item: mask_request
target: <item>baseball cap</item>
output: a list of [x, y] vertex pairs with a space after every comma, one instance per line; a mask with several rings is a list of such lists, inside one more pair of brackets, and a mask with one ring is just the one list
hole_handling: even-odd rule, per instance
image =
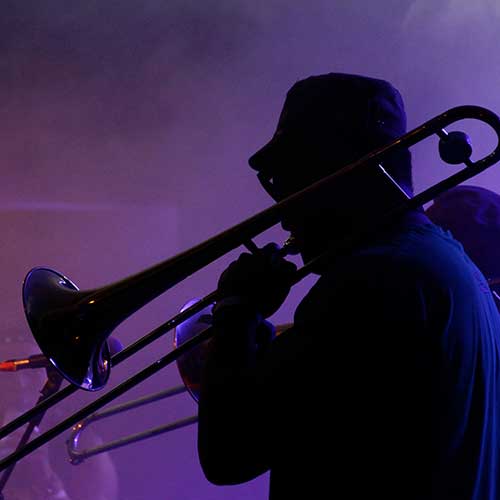
[[402, 98], [398, 90], [388, 81], [359, 75], [342, 73], [330, 73], [308, 77], [295, 83], [287, 93], [276, 130], [271, 140], [249, 158], [249, 165], [257, 171], [267, 170], [284, 158], [294, 155], [299, 150], [313, 151], [325, 157], [335, 159], [335, 164], [339, 168], [378, 147], [385, 145], [406, 132], [406, 115]]

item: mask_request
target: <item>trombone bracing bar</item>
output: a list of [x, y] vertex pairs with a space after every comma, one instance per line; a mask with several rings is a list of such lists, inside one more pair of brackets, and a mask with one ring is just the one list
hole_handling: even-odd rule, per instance
[[[453, 108], [433, 118], [387, 145], [372, 152], [332, 174], [193, 248], [131, 277], [99, 289], [81, 292], [65, 277], [53, 271], [39, 268], [31, 271], [25, 280], [24, 295], [26, 313], [31, 330], [43, 353], [50, 359], [66, 378], [80, 387], [92, 390], [99, 389], [106, 382], [110, 367], [127, 358], [219, 298], [214, 292], [168, 321], [110, 359], [109, 354], [103, 346], [107, 337], [118, 324], [159, 295], [200, 269], [278, 223], [283, 211], [313, 195], [318, 189], [331, 186], [342, 176], [356, 169], [383, 162], [384, 158], [393, 151], [406, 149], [434, 134], [440, 137], [440, 146], [449, 137], [444, 127], [463, 119], [476, 119], [489, 125], [496, 133], [497, 145], [491, 153], [473, 163], [467, 155], [459, 161], [444, 160], [450, 163], [463, 163], [466, 167], [411, 198], [406, 199], [387, 214], [388, 220], [407, 210], [416, 208], [430, 201], [442, 192], [469, 179], [500, 160], [500, 120], [496, 114], [483, 107], [468, 105]], [[83, 408], [30, 442], [25, 447], [0, 460], [0, 471], [19, 460], [148, 378], [211, 336], [213, 331], [209, 328], [126, 380], [98, 399]], [[40, 411], [44, 411], [75, 391], [74, 387], [68, 387], [1, 428], [0, 439], [27, 422]], [[329, 258], [361, 235], [365, 235], [377, 228], [376, 224], [369, 228], [363, 227], [358, 235], [351, 235], [344, 241], [321, 256], [307, 263], [296, 272], [295, 284], [311, 272], [321, 259]], [[85, 331], [97, 329], [93, 343], [98, 347], [88, 349], [87, 365], [71, 373], [75, 354], [84, 350], [81, 336]], [[68, 336], [68, 350], [75, 347], [71, 364], [57, 358], [60, 353], [50, 351], [62, 343], [53, 340], [55, 330], [61, 330], [60, 336]]]

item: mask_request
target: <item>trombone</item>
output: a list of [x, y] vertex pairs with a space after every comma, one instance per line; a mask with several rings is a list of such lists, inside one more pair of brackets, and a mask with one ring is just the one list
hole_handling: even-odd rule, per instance
[[[380, 148], [212, 238], [176, 256], [132, 276], [98, 289], [82, 291], [66, 277], [52, 269], [36, 268], [28, 273], [23, 286], [23, 304], [30, 328], [43, 353], [71, 384], [7, 424], [0, 429], [1, 439], [80, 388], [91, 391], [99, 390], [106, 384], [111, 367], [126, 359], [207, 306], [218, 300], [217, 290], [211, 293], [111, 358], [105, 340], [117, 326], [136, 311], [189, 276], [242, 244], [252, 249], [251, 239], [280, 222], [283, 213], [310, 198], [321, 189], [328, 189], [352, 172], [361, 168], [378, 168], [400, 194], [399, 200], [383, 217], [388, 220], [423, 205], [444, 191], [469, 179], [500, 160], [500, 119], [495, 113], [483, 107], [468, 105], [452, 108], [424, 123], [385, 146]], [[380, 165], [388, 155], [396, 151], [408, 148], [434, 134], [438, 135], [440, 156], [446, 163], [466, 165], [461, 170], [412, 197], [403, 194], [400, 188]], [[211, 337], [212, 329], [208, 328], [189, 340], [19, 449], [0, 461], [0, 471], [5, 469], [162, 369], [193, 348]], [[490, 126], [496, 134], [498, 144], [491, 153], [476, 161], [471, 161], [472, 148], [468, 137], [462, 132], [447, 132], [445, 127], [462, 119], [476, 119]], [[296, 272], [293, 285], [310, 273], [322, 261], [349, 247], [353, 242], [379, 228], [379, 224], [371, 224], [345, 238], [324, 254], [307, 263]]]
[[[91, 448], [79, 449], [78, 445], [82, 434], [93, 422], [119, 414], [187, 392], [191, 395], [196, 403], [199, 399], [199, 384], [208, 346], [208, 340], [206, 342], [195, 347], [188, 353], [177, 359], [177, 367], [184, 384], [145, 396], [139, 398], [132, 401], [110, 407], [101, 412], [97, 412], [84, 419], [73, 427], [66, 442], [66, 446], [71, 465], [78, 465], [90, 457], [163, 434], [171, 432], [197, 423], [198, 417], [194, 415], [111, 441]], [[208, 328], [212, 320], [210, 308], [206, 308], [175, 328], [174, 335], [174, 348]], [[266, 322], [273, 338], [279, 335], [293, 326], [293, 323], [280, 324], [275, 327], [268, 322]], [[193, 304], [198, 300], [194, 299], [185, 305], [181, 311]]]
[[71, 464], [76, 465], [81, 463], [86, 459], [95, 455], [119, 448], [123, 446], [144, 440], [194, 424], [198, 421], [197, 415], [190, 416], [176, 421], [118, 439], [90, 448], [79, 450], [78, 447], [82, 432], [93, 422], [109, 417], [152, 403], [180, 394], [189, 390], [183, 385], [162, 391], [125, 403], [111, 407], [101, 412], [97, 412], [84, 419], [73, 427], [69, 437], [66, 442], [67, 450]]
[[[135, 409], [149, 404], [187, 392], [198, 402], [199, 392], [199, 382], [209, 341], [205, 341], [183, 356], [181, 356], [176, 360], [178, 371], [184, 384], [164, 390], [121, 404], [109, 408], [101, 412], [94, 413], [73, 426], [66, 442], [67, 451], [71, 464], [77, 465], [92, 456], [165, 433], [173, 431], [193, 424], [198, 421], [197, 415], [192, 416], [118, 439], [90, 448], [79, 450], [78, 446], [83, 431], [93, 422]], [[212, 323], [212, 317], [208, 306], [177, 326], [174, 330], [174, 348], [178, 347], [194, 336], [209, 328]], [[192, 299], [183, 306], [180, 312], [197, 303], [200, 299]]]

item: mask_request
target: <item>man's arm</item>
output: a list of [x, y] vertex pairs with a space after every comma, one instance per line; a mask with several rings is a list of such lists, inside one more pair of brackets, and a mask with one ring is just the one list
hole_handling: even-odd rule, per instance
[[268, 356], [258, 351], [258, 331], [263, 319], [279, 308], [288, 294], [290, 277], [295, 271], [295, 265], [276, 257], [276, 246], [267, 246], [257, 255], [244, 254], [223, 273], [219, 281], [218, 290], [224, 298], [214, 306], [213, 313], [215, 331], [202, 380], [199, 405], [198, 448], [200, 462], [208, 480], [216, 484], [237, 484], [254, 478], [270, 468], [269, 405], [270, 382], [266, 365]]
[[239, 307], [234, 307], [215, 322], [216, 333], [211, 343], [211, 348], [202, 379], [202, 386], [199, 403], [198, 448], [200, 462], [208, 480], [215, 484], [236, 484], [250, 480], [269, 469], [268, 446], [267, 398], [268, 382], [263, 377], [260, 364], [257, 358], [256, 333], [260, 319], [257, 314]]

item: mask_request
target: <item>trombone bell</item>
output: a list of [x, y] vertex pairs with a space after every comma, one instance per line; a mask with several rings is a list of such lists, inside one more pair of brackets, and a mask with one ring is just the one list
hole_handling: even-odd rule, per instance
[[107, 336], [111, 333], [112, 328], [90, 311], [93, 301], [84, 299], [92, 294], [90, 292], [81, 292], [75, 284], [58, 272], [44, 268], [34, 268], [26, 277], [23, 286], [23, 301], [25, 313], [32, 333], [42, 352], [57, 370], [71, 383], [89, 391], [98, 390], [106, 384], [110, 371], [110, 354], [106, 341]]
[[[209, 339], [193, 348], [188, 352], [178, 357], [177, 362], [177, 367], [184, 385], [194, 400], [198, 403], [203, 368], [205, 364], [210, 341]], [[174, 348], [179, 347], [187, 341], [198, 335], [212, 325], [211, 304], [177, 326], [174, 332]], [[196, 298], [189, 301], [181, 308], [181, 312], [200, 301]]]

